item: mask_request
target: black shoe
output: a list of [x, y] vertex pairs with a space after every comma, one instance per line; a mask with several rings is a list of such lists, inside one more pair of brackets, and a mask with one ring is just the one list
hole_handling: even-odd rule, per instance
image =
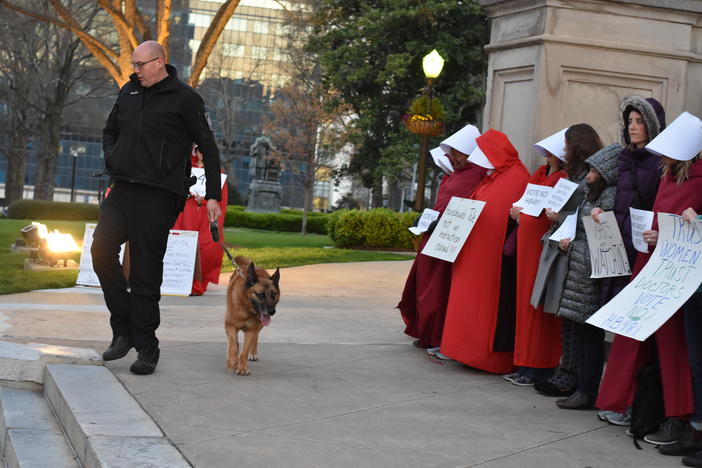
[[702, 451], [683, 457], [682, 460], [683, 465], [693, 467], [702, 467]]
[[110, 345], [104, 352], [102, 355], [103, 361], [110, 361], [122, 358], [128, 353], [132, 346], [131, 338], [123, 335], [118, 336], [114, 337]]
[[160, 350], [157, 348], [151, 350], [139, 352], [138, 355], [138, 359], [134, 362], [130, 368], [130, 371], [135, 374], [144, 375], [148, 375], [153, 373], [159, 360]]
[[543, 395], [549, 396], [562, 397], [570, 396], [574, 394], [577, 389], [574, 387], [563, 389], [555, 385], [548, 381], [543, 382], [539, 382], [535, 383], [534, 387], [537, 392]]
[[594, 399], [587, 395], [576, 391], [574, 394], [567, 398], [561, 399], [556, 402], [557, 406], [562, 409], [587, 410], [594, 409]]
[[673, 444], [667, 445], [662, 445], [658, 447], [660, 453], [666, 455], [679, 456], [690, 455], [700, 451], [702, 451], [702, 431], [697, 431], [688, 423], [685, 428], [685, 432], [682, 438]]

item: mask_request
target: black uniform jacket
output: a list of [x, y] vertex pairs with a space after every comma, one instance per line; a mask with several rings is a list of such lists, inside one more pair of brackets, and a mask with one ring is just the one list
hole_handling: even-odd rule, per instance
[[206, 180], [206, 198], [220, 200], [221, 196], [219, 153], [208, 116], [205, 111], [203, 100], [195, 90], [180, 81], [173, 66], [165, 65], [170, 76], [149, 88], [142, 87], [134, 73], [129, 82], [123, 86], [109, 115], [103, 134], [103, 148], [107, 174], [116, 180], [125, 180], [160, 187], [182, 196], [187, 195], [191, 168], [190, 157], [193, 142], [197, 143], [203, 155]]

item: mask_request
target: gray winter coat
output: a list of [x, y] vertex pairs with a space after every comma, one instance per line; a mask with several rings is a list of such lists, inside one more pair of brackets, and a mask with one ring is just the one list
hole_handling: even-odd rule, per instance
[[567, 179], [578, 184], [578, 188], [560, 211], [560, 220], [552, 226], [550, 230], [546, 232], [542, 238], [542, 250], [537, 273], [530, 302], [533, 307], [537, 308], [543, 304], [543, 311], [547, 313], [556, 314], [558, 310], [563, 290], [564, 282], [568, 267], [568, 256], [558, 248], [558, 242], [548, 239], [560, 226], [567, 217], [575, 212], [576, 208], [581, 204], [585, 196], [586, 181], [585, 176], [587, 172], [583, 172], [576, 177]]
[[600, 280], [590, 278], [591, 272], [591, 265], [590, 254], [582, 216], [588, 216], [594, 207], [598, 207], [605, 211], [611, 211], [614, 207], [618, 175], [618, 156], [622, 148], [618, 143], [604, 147], [585, 161], [599, 172], [607, 184], [596, 200], [589, 200], [587, 196], [590, 188], [586, 188], [586, 195], [580, 206], [580, 213], [578, 217], [576, 235], [570, 245], [568, 255], [568, 266], [562, 295], [557, 315], [578, 322], [583, 323], [595, 312], [600, 308]]

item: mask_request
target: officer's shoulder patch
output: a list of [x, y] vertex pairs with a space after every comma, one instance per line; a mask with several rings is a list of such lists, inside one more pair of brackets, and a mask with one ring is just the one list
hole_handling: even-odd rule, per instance
[[210, 115], [209, 116], [209, 112], [205, 111], [203, 114], [208, 126], [210, 131], [214, 133], [214, 130]]

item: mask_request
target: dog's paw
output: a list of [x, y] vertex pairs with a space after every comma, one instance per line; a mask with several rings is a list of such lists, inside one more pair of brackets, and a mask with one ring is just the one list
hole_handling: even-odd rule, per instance
[[256, 354], [253, 354], [249, 355], [249, 361], [258, 361], [258, 356]]
[[246, 367], [240, 368], [240, 367], [236, 369], [236, 374], [239, 375], [249, 375], [251, 374], [250, 370]]

